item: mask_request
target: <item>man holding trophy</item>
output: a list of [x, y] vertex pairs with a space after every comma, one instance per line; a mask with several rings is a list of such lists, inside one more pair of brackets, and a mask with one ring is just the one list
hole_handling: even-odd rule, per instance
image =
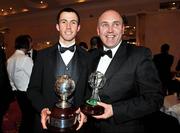
[[44, 129], [51, 130], [47, 132], [72, 132], [78, 130], [83, 124], [83, 122], [86, 122], [86, 117], [80, 110], [79, 106], [83, 104], [85, 99], [86, 90], [88, 82], [88, 57], [87, 52], [75, 44], [75, 37], [80, 29], [80, 18], [78, 14], [74, 9], [70, 8], [65, 8], [60, 11], [57, 17], [56, 28], [59, 33], [59, 39], [58, 43], [53, 46], [38, 52], [37, 57], [32, 73], [29, 85], [27, 92], [28, 96], [37, 112], [35, 124], [34, 133], [40, 133], [44, 132]]
[[[92, 76], [97, 80], [89, 80], [92, 85], [90, 86], [99, 92], [94, 94], [96, 98], [98, 93], [99, 93], [99, 100], [96, 100], [92, 97], [86, 101], [86, 106], [82, 109], [85, 114], [90, 114], [95, 118], [94, 122], [96, 127], [95, 131], [99, 133], [140, 133], [144, 132], [144, 126], [142, 120], [144, 116], [159, 110], [163, 104], [163, 97], [161, 89], [161, 84], [157, 74], [157, 72], [153, 63], [151, 53], [149, 49], [142, 47], [138, 47], [134, 45], [129, 44], [121, 39], [124, 32], [124, 27], [123, 20], [121, 16], [117, 11], [113, 10], [107, 10], [98, 18], [97, 32], [101, 39], [104, 44], [103, 50], [92, 51], [92, 60], [94, 60], [94, 64], [92, 64], [92, 71], [97, 71], [96, 76]], [[92, 111], [92, 106], [94, 109], [96, 104], [104, 108], [104, 111], [97, 115], [94, 115], [95, 112], [100, 113], [97, 111]], [[104, 83], [102, 73], [106, 79]]]

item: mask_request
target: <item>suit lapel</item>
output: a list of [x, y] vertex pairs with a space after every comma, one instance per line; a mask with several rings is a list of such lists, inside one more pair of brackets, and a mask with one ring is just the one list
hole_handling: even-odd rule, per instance
[[73, 55], [77, 58], [72, 57], [75, 58], [73, 59], [77, 61], [76, 66], [77, 64], [76, 68], [77, 74], [76, 73], [76, 78], [77, 84], [76, 82], [77, 87], [77, 89], [81, 82], [79, 79], [81, 79], [82, 74], [83, 75], [86, 68], [86, 66], [84, 64], [84, 58], [83, 60], [84, 56], [80, 54], [82, 53], [81, 52], [78, 46], [76, 44], [76, 50], [75, 54], [77, 55]]
[[92, 63], [91, 68], [91, 72], [97, 71], [96, 70], [98, 66], [98, 62], [99, 63], [101, 57], [100, 52], [102, 49], [97, 50], [93, 51], [93, 53], [91, 53], [91, 65]]
[[126, 48], [126, 43], [123, 41], [117, 51], [108, 68], [105, 74], [106, 79], [109, 80], [113, 75], [114, 74], [120, 69], [123, 63], [127, 58], [126, 51], [127, 53]]
[[55, 79], [58, 75], [58, 70], [57, 72], [58, 67], [58, 63], [59, 53], [58, 48], [58, 44], [56, 44], [52, 47], [52, 51], [51, 49], [48, 59], [49, 59], [48, 63], [51, 65], [47, 65], [51, 67], [49, 68], [52, 72], [53, 71]]

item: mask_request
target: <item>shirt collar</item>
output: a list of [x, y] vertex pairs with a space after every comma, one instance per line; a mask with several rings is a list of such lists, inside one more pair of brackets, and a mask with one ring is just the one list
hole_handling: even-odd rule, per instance
[[21, 54], [24, 54], [25, 55], [24, 51], [18, 49], [14, 52]]
[[59, 44], [63, 47], [72, 47], [70, 46], [75, 45], [75, 42], [73, 42], [73, 43], [68, 45], [68, 46], [59, 41]]
[[108, 48], [104, 46], [103, 47], [103, 48], [105, 51], [110, 50], [112, 51], [112, 56], [113, 58], [115, 54], [120, 45], [121, 45], [122, 41], [122, 39], [119, 43], [119, 44], [112, 48]]

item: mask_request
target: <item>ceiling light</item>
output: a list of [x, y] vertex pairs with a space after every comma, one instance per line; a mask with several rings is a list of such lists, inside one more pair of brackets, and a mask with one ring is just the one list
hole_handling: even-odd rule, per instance
[[81, 3], [87, 1], [85, 0], [77, 0], [78, 3]]
[[26, 8], [24, 8], [20, 11], [24, 12], [28, 12], [30, 10]]
[[180, 1], [176, 1], [172, 2], [161, 2], [160, 5], [160, 9], [167, 10], [169, 10], [180, 9]]

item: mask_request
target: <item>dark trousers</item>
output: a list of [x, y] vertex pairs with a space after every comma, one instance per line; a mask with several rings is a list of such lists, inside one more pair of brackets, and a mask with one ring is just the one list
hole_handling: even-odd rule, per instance
[[19, 129], [19, 133], [32, 133], [32, 129], [34, 121], [34, 116], [35, 112], [31, 104], [31, 103], [27, 97], [26, 92], [20, 91], [16, 91], [15, 94], [18, 103], [21, 111], [22, 117]]

